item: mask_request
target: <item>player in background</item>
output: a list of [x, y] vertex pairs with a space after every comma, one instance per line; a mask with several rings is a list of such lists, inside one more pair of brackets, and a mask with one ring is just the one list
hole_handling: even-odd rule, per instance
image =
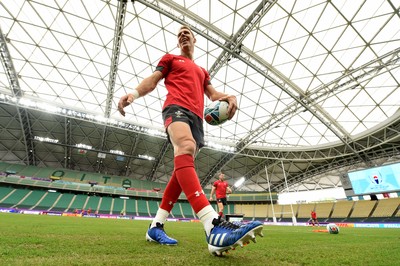
[[223, 100], [229, 102], [229, 120], [233, 117], [237, 109], [237, 101], [235, 96], [216, 91], [210, 81], [210, 77], [207, 71], [194, 63], [193, 57], [196, 40], [189, 26], [182, 26], [179, 30], [177, 37], [180, 50], [180, 55], [167, 54], [162, 57], [153, 73], [142, 81], [132, 92], [121, 97], [117, 108], [121, 114], [125, 115], [124, 108], [129, 105], [135, 100], [153, 91], [162, 78], [168, 92], [162, 109], [162, 114], [168, 138], [172, 144], [174, 152], [174, 170], [164, 192], [160, 206], [146, 234], [146, 240], [168, 245], [176, 245], [178, 241], [168, 236], [164, 230], [164, 224], [178, 198], [183, 190], [191, 206], [203, 225], [210, 254], [221, 255], [225, 251], [245, 241], [254, 240], [256, 235], [262, 235], [262, 223], [254, 221], [240, 227], [225, 221], [218, 220], [218, 215], [209, 202], [203, 191], [194, 166], [194, 156], [204, 144], [203, 120], [204, 110], [204, 94], [212, 101]]
[[211, 201], [213, 200], [213, 196], [215, 193], [219, 212], [219, 218], [220, 220], [223, 216], [224, 210], [224, 206], [228, 205], [227, 204], [227, 194], [233, 193], [230, 187], [229, 186], [228, 182], [225, 181], [225, 175], [221, 172], [219, 175], [219, 179], [213, 183], [212, 189], [211, 191], [209, 200]]
[[313, 210], [311, 210], [311, 220], [312, 226], [315, 226], [315, 223], [317, 223], [319, 227], [319, 222], [318, 221], [316, 212]]

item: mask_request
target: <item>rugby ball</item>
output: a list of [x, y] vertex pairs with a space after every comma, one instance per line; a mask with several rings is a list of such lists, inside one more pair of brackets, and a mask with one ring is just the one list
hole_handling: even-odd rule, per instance
[[339, 232], [339, 228], [336, 224], [332, 223], [331, 223], [327, 225], [327, 229], [330, 234], [338, 234]]
[[207, 123], [211, 125], [220, 125], [227, 121], [228, 119], [228, 111], [229, 103], [226, 101], [214, 101], [209, 104], [205, 109], [204, 114], [204, 118]]

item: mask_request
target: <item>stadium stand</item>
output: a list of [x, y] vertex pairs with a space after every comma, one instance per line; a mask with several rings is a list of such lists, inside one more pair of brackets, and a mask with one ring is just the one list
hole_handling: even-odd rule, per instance
[[28, 192], [28, 193], [22, 200], [12, 207], [16, 207], [20, 209], [29, 209], [36, 205], [42, 199], [46, 192], [44, 191], [34, 190], [32, 190]]
[[1, 187], [0, 185], [0, 207], [3, 207], [1, 203], [8, 197], [10, 193], [12, 193], [14, 189], [10, 187]]
[[323, 203], [317, 203], [316, 205], [315, 212], [317, 213], [317, 217], [320, 223], [321, 222], [326, 222], [329, 218], [331, 214], [333, 208], [334, 202], [325, 202]]
[[72, 212], [75, 210], [79, 210], [83, 209], [88, 198], [88, 196], [83, 194], [78, 194], [74, 196], [69, 206], [67, 211]]
[[400, 198], [386, 198], [388, 199], [383, 199], [379, 200], [376, 207], [373, 212], [371, 216], [368, 220], [370, 221], [373, 220], [381, 222], [387, 222], [391, 220], [391, 218], [395, 213], [398, 209], [400, 205]]
[[[53, 168], [46, 168], [35, 166], [30, 166], [0, 162], [0, 172], [12, 171], [17, 173], [20, 176], [37, 178], [44, 179], [50, 179], [51, 176], [58, 176], [61, 180], [71, 182], [84, 184], [89, 187], [88, 182], [91, 181], [95, 181], [100, 185], [107, 186], [111, 186], [121, 188], [123, 183], [127, 178], [119, 176], [110, 176], [97, 173], [84, 172], [67, 169]], [[145, 180], [135, 180], [129, 179], [132, 188], [139, 190], [153, 190], [154, 188], [161, 189], [165, 189], [166, 184], [161, 183], [157, 183]], [[31, 180], [27, 179], [26, 185], [30, 185], [35, 184], [35, 180]], [[82, 189], [87, 190], [83, 186]]]
[[[300, 203], [302, 204], [298, 204], [297, 217], [297, 221], [300, 222], [307, 222], [309, 219], [310, 221], [310, 216], [311, 210], [315, 210], [316, 206], [316, 204], [314, 203]], [[319, 216], [318, 212], [317, 215]]]
[[233, 204], [229, 204], [229, 202], [227, 206], [225, 206], [226, 212], [226, 213], [230, 214], [234, 214], [234, 208]]
[[137, 215], [140, 216], [151, 216], [149, 212], [148, 207], [147, 201], [142, 199], [138, 199], [137, 202]]
[[96, 211], [98, 208], [100, 200], [100, 197], [96, 196], [89, 196], [85, 206], [84, 207], [85, 211], [86, 210], [90, 209]]
[[267, 210], [266, 222], [267, 221], [273, 221], [273, 210], [272, 206], [274, 205], [271, 204], [266, 204]]
[[346, 222], [357, 222], [361, 221], [362, 222], [366, 220], [370, 215], [377, 202], [378, 201], [370, 201], [362, 200], [360, 201], [355, 201], [354, 204], [353, 210], [350, 215], [346, 220]]
[[147, 201], [148, 205], [148, 212], [151, 214], [149, 215], [153, 217], [155, 216], [159, 206], [159, 202], [151, 200], [149, 200]]
[[1, 207], [8, 207], [10, 208], [16, 205], [21, 201], [22, 201], [24, 197], [26, 197], [31, 190], [25, 189], [14, 189], [4, 198], [0, 204]]
[[[280, 221], [291, 222], [294, 215], [295, 217], [297, 212], [298, 206], [297, 204], [290, 205], [286, 204], [282, 206], [280, 218], [281, 219], [277, 221]], [[293, 208], [293, 212], [292, 214], [292, 210]]]
[[101, 214], [110, 214], [112, 209], [112, 198], [110, 197], [102, 197], [100, 204], [100, 207], [98, 209], [98, 213]]
[[[42, 168], [34, 166], [13, 165], [0, 162], [0, 207], [42, 211], [65, 212], [91, 208], [93, 212], [98, 211], [99, 214], [119, 215], [123, 209], [125, 214], [131, 216], [155, 216], [162, 194], [163, 185], [143, 180], [130, 180], [132, 186], [127, 189], [121, 187], [121, 182], [126, 178], [122, 177], [109, 177], [106, 186], [104, 176], [99, 174], [74, 171], [62, 169]], [[269, 194], [265, 193], [257, 193], [243, 192], [229, 195], [228, 204], [225, 208], [225, 214], [243, 214], [245, 219], [255, 219], [265, 221], [273, 221], [274, 212], [278, 222], [285, 222], [292, 221], [292, 208], [298, 222], [308, 222], [311, 210], [316, 210], [320, 222], [399, 222], [400, 213], [399, 209], [400, 203], [400, 198], [392, 198], [375, 201], [366, 201], [362, 200], [356, 201], [345, 201], [313, 203], [305, 203], [289, 205], [271, 204]], [[180, 218], [197, 218], [183, 193], [172, 211], [171, 217]], [[63, 175], [60, 180], [50, 179], [53, 174]], [[88, 179], [104, 184], [94, 185], [88, 184]], [[272, 194], [273, 200], [276, 201], [277, 194]], [[121, 199], [120, 196], [128, 196], [130, 199]], [[217, 205], [213, 202], [213, 207], [217, 210]], [[49, 189], [56, 190], [56, 192], [48, 192]]]
[[245, 215], [243, 217], [246, 219], [253, 219], [255, 216], [254, 204], [235, 204], [235, 213], [241, 214]]
[[170, 214], [172, 217], [177, 218], [183, 218], [182, 210], [181, 205], [178, 201], [174, 206]]
[[57, 201], [49, 210], [50, 211], [56, 211], [63, 212], [67, 211], [68, 207], [70, 204], [74, 196], [73, 194], [65, 193], [63, 194], [61, 194]]
[[191, 206], [188, 202], [181, 202], [180, 204], [182, 212], [183, 217], [188, 219], [192, 219], [196, 218], [193, 210]]
[[58, 192], [46, 192], [40, 201], [34, 206], [29, 209], [36, 210], [43, 210], [48, 211], [57, 201], [61, 194]]
[[334, 204], [334, 205], [331, 217], [329, 219], [330, 222], [341, 222], [345, 220], [349, 215], [353, 207], [354, 201], [339, 201]]
[[137, 199], [128, 199], [130, 200], [126, 200], [126, 206], [125, 211], [126, 209], [126, 215], [130, 215], [135, 216], [137, 215], [136, 200]]
[[111, 214], [118, 215], [122, 214], [121, 213], [125, 214], [126, 213], [126, 209], [125, 200], [120, 198], [114, 198], [113, 207]]
[[268, 207], [272, 205], [262, 204], [255, 204], [254, 207], [254, 218], [257, 220], [261, 220], [259, 221], [265, 220], [268, 216]]

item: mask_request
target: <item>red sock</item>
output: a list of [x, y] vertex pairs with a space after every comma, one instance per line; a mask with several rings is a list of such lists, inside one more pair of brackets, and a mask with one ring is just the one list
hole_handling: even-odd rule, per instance
[[223, 212], [220, 212], [218, 213], [220, 217], [223, 217]]
[[195, 213], [197, 213], [205, 207], [210, 204], [203, 191], [194, 167], [194, 158], [188, 154], [179, 155], [174, 158], [175, 172], [176, 176], [181, 188], [185, 194]]
[[171, 211], [173, 207], [180, 195], [182, 191], [182, 190], [176, 177], [175, 171], [174, 171], [170, 180], [167, 185], [165, 190], [163, 194], [162, 200], [160, 206], [160, 208], [167, 211], [167, 212], [171, 212]]

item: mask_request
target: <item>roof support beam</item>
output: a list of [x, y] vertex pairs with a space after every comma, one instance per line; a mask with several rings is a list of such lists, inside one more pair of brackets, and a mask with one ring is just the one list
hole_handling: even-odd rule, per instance
[[[122, 40], [124, 25], [127, 4], [127, 0], [120, 0], [118, 2], [116, 20], [114, 35], [113, 44], [113, 50], [111, 63], [110, 70], [110, 75], [108, 87], [108, 92], [106, 101], [105, 118], [109, 118], [111, 114], [112, 105], [114, 94], [115, 82], [117, 75], [119, 59], [120, 51]], [[101, 145], [101, 150], [103, 150], [105, 146], [105, 142], [108, 132], [108, 128], [109, 127], [105, 126], [103, 131]], [[97, 171], [101, 173], [102, 165], [102, 161], [100, 158], [97, 163]]]
[[[268, 122], [262, 125], [240, 141], [237, 146], [238, 153], [242, 154], [260, 135], [280, 124], [287, 119], [290, 115], [304, 110], [308, 111], [314, 116], [332, 132], [336, 135], [339, 140], [344, 144], [343, 150], [357, 157], [367, 165], [370, 161], [367, 156], [363, 155], [360, 147], [355, 145], [354, 141], [350, 137], [349, 133], [344, 130], [335, 120], [318, 105], [317, 98], [312, 98], [316, 95], [323, 96], [329, 95], [321, 93], [327, 86], [319, 88], [311, 93], [306, 93], [300, 88], [271, 65], [245, 47], [241, 47], [240, 55], [234, 48], [240, 47], [225, 45], [231, 43], [232, 38], [213, 25], [202, 19], [196, 15], [176, 4], [161, 0], [156, 3], [144, 0], [135, 0], [182, 24], [187, 24], [191, 22], [197, 27], [192, 26], [192, 30], [206, 39], [223, 49], [221, 58], [225, 58], [224, 55], [231, 55], [245, 63], [255, 70], [282, 90], [296, 101], [282, 112], [273, 116]], [[226, 154], [220, 161], [216, 163], [202, 183], [204, 185], [212, 178], [214, 174], [235, 157], [235, 154]], [[183, 19], [172, 12], [175, 10], [184, 15]], [[340, 86], [336, 86], [328, 93], [334, 93], [334, 91], [340, 89]], [[354, 70], [342, 76], [341, 79], [350, 74], [355, 74]], [[211, 71], [218, 71], [218, 67], [214, 65]], [[360, 82], [357, 78], [352, 78], [353, 81]], [[376, 69], [382, 69], [382, 64]], [[348, 84], [343, 88], [348, 89]], [[162, 7], [160, 3], [166, 6]], [[169, 8], [173, 10], [166, 10]], [[247, 25], [243, 25], [243, 28]], [[389, 65], [384, 63], [383, 65]]]
[[127, 6], [127, 0], [119, 0], [118, 3], [115, 29], [113, 43], [113, 51], [110, 70], [110, 77], [108, 87], [108, 93], [106, 103], [105, 117], [108, 118], [110, 117], [112, 107], [112, 103], [114, 94], [115, 82], [117, 75], [119, 59], [120, 51], [122, 40], [124, 26], [126, 10]]
[[[355, 154], [365, 161], [347, 142], [346, 132], [341, 132], [341, 127], [338, 126], [334, 127], [333, 125], [337, 124], [333, 119], [327, 120], [321, 113], [321, 108], [311, 108], [308, 102], [302, 100], [305, 96], [302, 90], [295, 84], [272, 66], [256, 55], [244, 47], [241, 48], [241, 54], [237, 53], [236, 51], [224, 46], [220, 41], [197, 28], [192, 27], [193, 31], [222, 48], [227, 54], [234, 55], [238, 59], [245, 63], [255, 70], [282, 90], [295, 100], [299, 104], [311, 113], [323, 124], [331, 131]], [[139, 2], [182, 24], [187, 24], [187, 21], [183, 20], [182, 19], [154, 4], [144, 0], [136, 0]], [[238, 152], [240, 152], [253, 142], [263, 130], [256, 129], [238, 143], [237, 148]], [[233, 156], [225, 156], [215, 165], [219, 167], [224, 165], [234, 158], [234, 154]], [[214, 166], [203, 182], [208, 182], [216, 172], [221, 169]], [[219, 29], [208, 22], [206, 29], [218, 36]], [[224, 43], [229, 43], [230, 38], [224, 34], [219, 36], [219, 38], [224, 38]], [[192, 15], [188, 18], [198, 22], [198, 16]], [[184, 14], [188, 14], [187, 10]], [[259, 128], [263, 128], [262, 124]], [[164, 4], [169, 5], [169, 2]], [[201, 25], [205, 24], [203, 21]], [[246, 28], [244, 25], [242, 28]]]
[[[23, 96], [23, 92], [20, 88], [17, 72], [15, 70], [10, 53], [7, 46], [7, 40], [4, 35], [0, 26], [0, 55], [1, 61], [11, 88], [12, 95], [19, 100]], [[24, 138], [25, 145], [26, 157], [25, 161], [27, 165], [36, 165], [36, 161], [35, 152], [33, 141], [33, 136], [28, 113], [25, 108], [17, 106], [17, 109], [20, 123]]]
[[[340, 171], [346, 167], [356, 167], [365, 166], [365, 163], [356, 156], [352, 155], [347, 157], [338, 158], [337, 160], [332, 160], [326, 164], [314, 166], [310, 165], [309, 169], [303, 172], [296, 174], [289, 174], [287, 177], [288, 185], [289, 187], [304, 180], [327, 172], [335, 170]], [[383, 147], [378, 150], [372, 150], [367, 153], [367, 155], [372, 161], [377, 160], [383, 158], [387, 158], [400, 155], [400, 145], [395, 143], [388, 147]], [[282, 182], [271, 186], [271, 190], [276, 191], [281, 191], [285, 189], [285, 184]]]
[[[253, 12], [247, 19], [240, 28], [231, 39], [225, 42], [224, 46], [228, 49], [237, 53], [241, 53], [242, 42], [260, 21], [276, 2], [277, 1], [264, 1], [266, 0], [260, 2], [260, 3]], [[223, 51], [209, 70], [209, 73], [212, 78], [216, 73], [230, 60], [231, 56], [236, 56], [227, 52], [227, 50], [223, 50]]]
[[153, 165], [151, 172], [147, 175], [147, 180], [151, 181], [155, 181], [155, 174], [158, 168], [162, 165], [162, 161], [170, 145], [170, 143], [167, 139], [165, 142], [164, 140], [163, 146], [162, 146], [155, 162]]
[[71, 142], [72, 137], [71, 130], [72, 130], [70, 118], [66, 117], [64, 117], [64, 134], [65, 142], [68, 146], [65, 147], [64, 152], [64, 168], [68, 169], [72, 169], [71, 160], [72, 153], [72, 149], [70, 145], [72, 144], [72, 140]]
[[[134, 140], [132, 145], [131, 146], [130, 153], [128, 154], [133, 154], [133, 153], [136, 149], [139, 141], [140, 135], [138, 133], [134, 133], [135, 137], [135, 140]], [[128, 157], [128, 159], [126, 163], [125, 176], [128, 176], [129, 174], [130, 168], [131, 168], [130, 166], [132, 159], [131, 157]]]

